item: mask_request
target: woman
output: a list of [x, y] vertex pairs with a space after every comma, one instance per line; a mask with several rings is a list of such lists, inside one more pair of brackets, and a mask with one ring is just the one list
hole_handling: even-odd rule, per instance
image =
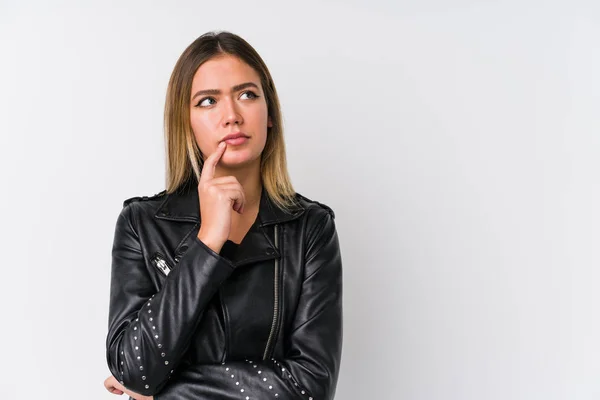
[[165, 126], [167, 157], [167, 190], [151, 197], [137, 197], [126, 200], [116, 223], [112, 260], [107, 361], [112, 374], [104, 384], [111, 393], [127, 394], [135, 399], [333, 399], [340, 366], [342, 339], [342, 264], [332, 209], [295, 192], [288, 177], [278, 96], [269, 71], [257, 52], [240, 37], [228, 32], [208, 33], [195, 40], [178, 59], [168, 86], [165, 110]]

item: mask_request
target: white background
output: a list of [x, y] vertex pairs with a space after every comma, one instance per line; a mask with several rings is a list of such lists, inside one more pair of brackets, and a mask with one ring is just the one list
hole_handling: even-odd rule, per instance
[[112, 399], [101, 384], [109, 374], [105, 359], [111, 246], [116, 218], [125, 197], [154, 194], [165, 188], [162, 119], [165, 91], [171, 71], [182, 50], [204, 31], [224, 29], [241, 35], [257, 49], [272, 72], [283, 106], [290, 173], [297, 191], [334, 208], [344, 262], [344, 352], [336, 399], [502, 399], [600, 399], [600, 244], [600, 9], [591, 2], [379, 0], [277, 2], [137, 1], [24, 2], [0, 0], [0, 158], [1, 184], [0, 395], [1, 399]]

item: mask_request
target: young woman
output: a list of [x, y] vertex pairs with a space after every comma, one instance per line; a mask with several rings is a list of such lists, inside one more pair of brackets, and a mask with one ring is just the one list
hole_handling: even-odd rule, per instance
[[167, 190], [150, 197], [137, 197], [126, 200], [116, 222], [112, 259], [107, 360], [111, 375], [104, 384], [111, 393], [126, 394], [137, 400], [226, 399], [332, 399], [335, 393], [342, 351], [342, 264], [333, 211], [327, 206], [294, 192], [287, 171], [281, 112], [277, 94], [269, 71], [258, 53], [243, 39], [229, 32], [207, 33], [195, 40], [178, 59], [168, 86], [165, 110], [167, 169]]

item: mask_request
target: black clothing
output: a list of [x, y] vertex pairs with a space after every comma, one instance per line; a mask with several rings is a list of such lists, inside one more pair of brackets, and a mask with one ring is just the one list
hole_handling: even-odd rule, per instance
[[130, 390], [159, 400], [205, 399], [209, 400], [278, 399], [328, 400], [334, 397], [341, 359], [342, 339], [342, 264], [333, 211], [327, 206], [297, 194], [299, 205], [290, 214], [277, 207], [263, 187], [257, 219], [240, 244], [227, 241], [218, 255], [196, 237], [201, 225], [197, 183], [193, 183], [172, 194], [160, 193], [152, 197], [137, 197], [125, 201], [116, 223], [112, 259], [107, 359], [110, 372]]

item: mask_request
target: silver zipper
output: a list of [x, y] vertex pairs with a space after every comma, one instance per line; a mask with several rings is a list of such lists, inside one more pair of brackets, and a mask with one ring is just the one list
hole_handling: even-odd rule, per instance
[[167, 277], [171, 270], [171, 268], [167, 263], [161, 256], [160, 254], [156, 253], [153, 258], [152, 261], [157, 268]]
[[[274, 339], [276, 327], [278, 322], [279, 302], [279, 260], [277, 257], [275, 260], [274, 273], [274, 308], [272, 324], [266, 347], [264, 352], [263, 359], [265, 361], [268, 357], [269, 349]], [[275, 243], [275, 247], [278, 248], [278, 227], [276, 224], [274, 227]]]

